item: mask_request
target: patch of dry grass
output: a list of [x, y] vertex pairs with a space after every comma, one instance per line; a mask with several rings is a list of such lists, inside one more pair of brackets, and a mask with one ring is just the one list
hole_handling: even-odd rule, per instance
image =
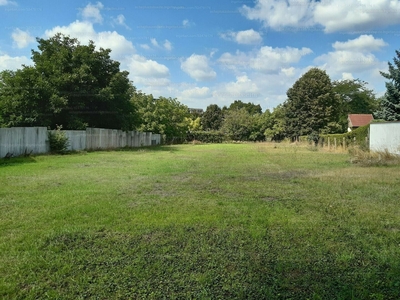
[[382, 151], [369, 151], [361, 149], [357, 147], [349, 148], [350, 160], [351, 163], [356, 164], [363, 166], [383, 166], [396, 165], [400, 165], [400, 155], [394, 154], [390, 152], [386, 149]]

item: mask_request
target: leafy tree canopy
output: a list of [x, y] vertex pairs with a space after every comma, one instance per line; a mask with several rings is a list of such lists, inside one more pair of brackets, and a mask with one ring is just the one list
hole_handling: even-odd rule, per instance
[[254, 115], [250, 114], [245, 108], [229, 110], [225, 113], [223, 124], [220, 130], [230, 138], [230, 139], [238, 141], [255, 141], [264, 140], [264, 129], [265, 123], [262, 115], [258, 114]]
[[175, 99], [162, 97], [158, 99], [153, 98], [153, 96], [138, 92], [133, 96], [132, 101], [138, 107], [138, 111], [141, 118], [138, 130], [162, 134], [167, 136], [167, 138], [180, 137], [184, 136], [188, 130], [188, 120], [190, 116], [189, 110], [187, 106], [182, 104]]
[[389, 121], [400, 121], [400, 51], [396, 50], [396, 57], [392, 60], [394, 60], [393, 64], [390, 62], [388, 62], [389, 68], [388, 73], [382, 72], [381, 73], [382, 76], [389, 80], [386, 84], [386, 91], [385, 96], [381, 99], [380, 104], [380, 108], [375, 114], [377, 118]]
[[295, 83], [287, 92], [288, 99], [284, 102], [285, 122], [285, 132], [288, 137], [293, 138], [306, 135], [317, 135], [320, 133], [331, 133], [339, 129], [338, 123], [340, 112], [339, 108], [340, 100], [339, 96], [335, 93], [330, 79], [326, 72], [317, 68], [312, 68], [299, 79]]
[[15, 72], [9, 71], [3, 71], [0, 75], [0, 111], [3, 126], [47, 126], [55, 128], [56, 124], [63, 125], [63, 129], [81, 129], [88, 126], [121, 129], [133, 129], [137, 120], [135, 109], [130, 100], [136, 90], [128, 79], [128, 72], [119, 70], [119, 62], [110, 59], [110, 49], [97, 49], [92, 41], [87, 45], [81, 45], [77, 39], [60, 34], [56, 35], [48, 39], [37, 38], [38, 46], [38, 51], [32, 50], [32, 59], [35, 65], [31, 67], [25, 66]]
[[370, 89], [366, 88], [368, 83], [359, 79], [354, 79], [350, 80], [333, 81], [333, 88], [334, 92], [340, 96], [341, 100], [341, 106], [343, 113], [348, 114], [368, 114], [372, 113], [376, 110], [377, 106], [377, 101], [374, 92]]
[[218, 130], [221, 128], [223, 119], [223, 114], [222, 110], [219, 106], [215, 104], [210, 104], [206, 109], [206, 110], [201, 117], [201, 121], [202, 127], [205, 130]]
[[264, 113], [265, 125], [265, 129], [264, 133], [265, 137], [270, 139], [274, 141], [279, 141], [284, 139], [285, 129], [284, 116], [285, 118], [284, 108], [282, 104], [279, 104], [278, 106], [274, 108], [273, 112], [268, 111], [267, 109]]
[[371, 114], [377, 110], [378, 106], [378, 101], [373, 91], [367, 88], [367, 82], [356, 79], [349, 80], [333, 81], [333, 88], [334, 92], [340, 96], [340, 121], [341, 131], [345, 132], [348, 125], [348, 119], [347, 121], [348, 114]]
[[245, 103], [240, 100], [235, 100], [229, 107], [228, 109], [231, 110], [239, 110], [243, 108], [246, 109], [247, 112], [252, 115], [256, 114], [260, 114], [262, 113], [262, 109], [260, 105], [256, 105], [252, 103]]

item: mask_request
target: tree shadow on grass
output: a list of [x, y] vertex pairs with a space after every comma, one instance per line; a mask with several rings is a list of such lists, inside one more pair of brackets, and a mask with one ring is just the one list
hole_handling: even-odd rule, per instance
[[36, 157], [29, 156], [25, 157], [23, 156], [19, 156], [21, 157], [4, 158], [0, 158], [0, 167], [13, 166], [30, 163], [35, 163], [37, 162], [35, 158]]

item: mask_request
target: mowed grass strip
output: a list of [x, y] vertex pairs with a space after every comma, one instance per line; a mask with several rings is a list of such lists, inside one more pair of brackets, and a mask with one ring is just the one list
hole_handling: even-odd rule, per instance
[[309, 150], [305, 147], [286, 144], [223, 144], [166, 146], [128, 151], [94, 152], [60, 156], [42, 156], [4, 160], [0, 164], [0, 298], [9, 299], [91, 299], [154, 299], [167, 298], [224, 299], [228, 298], [245, 299], [397, 299], [400, 295], [400, 167], [361, 167], [350, 164], [348, 155]]

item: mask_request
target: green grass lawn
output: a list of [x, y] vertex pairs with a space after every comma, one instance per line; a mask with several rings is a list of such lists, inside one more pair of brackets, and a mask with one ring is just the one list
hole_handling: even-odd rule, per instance
[[380, 167], [362, 167], [350, 164], [348, 154], [311, 151], [305, 147], [276, 144], [220, 144], [167, 146], [127, 151], [94, 152], [60, 156], [41, 156], [0, 161], [0, 298], [7, 299], [254, 299], [398, 299], [400, 294], [400, 166]]

